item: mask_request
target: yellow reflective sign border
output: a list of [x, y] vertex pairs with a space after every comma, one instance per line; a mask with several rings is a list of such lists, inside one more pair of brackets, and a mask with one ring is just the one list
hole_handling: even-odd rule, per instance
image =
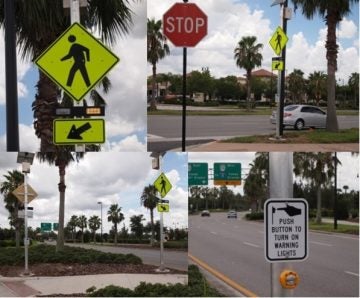
[[68, 28], [35, 60], [35, 64], [53, 81], [59, 86], [72, 98], [77, 101], [82, 100], [89, 91], [94, 88], [103, 77], [121, 60], [96, 38], [84, 27], [78, 23], [74, 23]]
[[158, 203], [157, 206], [157, 211], [161, 213], [162, 212], [169, 212], [169, 204], [167, 203]]
[[82, 144], [99, 144], [105, 142], [105, 123], [104, 119], [55, 119], [53, 122], [53, 140], [54, 144], [59, 145]]
[[280, 54], [282, 50], [285, 46], [288, 40], [288, 38], [286, 34], [285, 34], [283, 30], [279, 25], [276, 30], [270, 40], [269, 43], [272, 48], [277, 55], [281, 55]]
[[166, 196], [167, 193], [171, 190], [172, 186], [170, 182], [164, 173], [161, 173], [159, 177], [155, 180], [154, 185], [160, 194], [162, 198]]

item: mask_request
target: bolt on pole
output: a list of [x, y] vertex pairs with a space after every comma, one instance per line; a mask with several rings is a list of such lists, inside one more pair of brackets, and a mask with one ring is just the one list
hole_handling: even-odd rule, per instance
[[6, 137], [7, 151], [18, 152], [19, 150], [19, 136], [18, 113], [18, 104], [17, 81], [16, 35], [15, 28], [16, 27], [15, 20], [15, 1], [11, 0], [4, 0], [4, 16], [5, 38], [5, 70], [6, 92]]
[[[270, 189], [270, 198], [285, 198], [283, 199], [293, 198], [293, 152], [269, 152], [269, 167]], [[270, 263], [271, 293], [271, 297], [293, 297], [293, 289], [285, 289], [281, 286], [279, 281], [279, 277], [281, 273], [284, 269], [291, 269], [292, 267], [291, 263], [287, 262], [279, 262], [275, 263]]]

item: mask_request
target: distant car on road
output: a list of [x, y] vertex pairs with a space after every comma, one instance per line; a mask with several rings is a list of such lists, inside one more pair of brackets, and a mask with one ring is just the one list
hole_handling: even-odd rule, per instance
[[202, 217], [207, 216], [209, 217], [210, 216], [210, 212], [207, 210], [203, 210], [201, 213], [201, 215]]
[[237, 212], [234, 210], [229, 210], [227, 214], [227, 218], [237, 218]]
[[[326, 128], [326, 119], [327, 115], [323, 110], [315, 106], [307, 105], [289, 105], [284, 108], [283, 123], [283, 127], [290, 126], [294, 127], [294, 129], [299, 130], [304, 129], [302, 128], [307, 127]], [[276, 111], [273, 111], [269, 121], [273, 124], [276, 124]]]

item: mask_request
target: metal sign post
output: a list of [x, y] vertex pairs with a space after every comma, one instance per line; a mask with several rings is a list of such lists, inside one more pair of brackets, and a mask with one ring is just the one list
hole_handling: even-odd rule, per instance
[[[25, 269], [24, 273], [25, 275], [29, 275], [28, 260], [28, 247], [29, 243], [28, 234], [28, 219], [27, 215], [28, 209], [27, 204], [28, 206], [28, 196], [27, 177], [27, 172], [24, 172], [24, 192], [25, 200], [24, 204], [25, 218], [24, 220], [25, 224], [25, 236], [24, 240], [25, 254]], [[24, 164], [25, 164], [24, 162], [23, 166], [24, 168]], [[29, 163], [28, 166], [29, 167], [30, 167]]]
[[185, 46], [183, 49], [183, 89], [182, 108], [182, 152], [185, 152], [186, 150], [186, 76], [187, 56], [187, 49]]
[[[275, 198], [293, 198], [293, 152], [269, 152], [269, 166], [270, 188], [270, 197]], [[281, 285], [279, 281], [279, 277], [281, 273], [284, 269], [292, 269], [291, 263], [270, 263], [271, 273], [271, 297], [289, 297], [293, 296], [293, 289], [284, 289]]]
[[[163, 271], [165, 270], [164, 259], [164, 240], [163, 233], [163, 212], [161, 212], [160, 215], [160, 264], [159, 271]], [[163, 156], [159, 155], [159, 170], [161, 173], [162, 163], [162, 157]], [[161, 196], [161, 193], [160, 194]]]

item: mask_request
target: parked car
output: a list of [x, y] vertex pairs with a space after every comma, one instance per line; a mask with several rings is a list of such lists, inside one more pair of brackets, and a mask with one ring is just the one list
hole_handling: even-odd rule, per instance
[[234, 210], [229, 210], [227, 214], [227, 218], [237, 218], [237, 212]]
[[[326, 128], [326, 119], [327, 115], [323, 110], [315, 106], [307, 105], [289, 105], [284, 108], [283, 123], [283, 127], [290, 126], [294, 127], [294, 129], [299, 130], [304, 129], [302, 128], [307, 127]], [[273, 124], [276, 124], [276, 111], [273, 111], [269, 121]]]
[[209, 217], [210, 216], [210, 212], [207, 210], [203, 210], [201, 213], [201, 215], [202, 217], [207, 216]]

